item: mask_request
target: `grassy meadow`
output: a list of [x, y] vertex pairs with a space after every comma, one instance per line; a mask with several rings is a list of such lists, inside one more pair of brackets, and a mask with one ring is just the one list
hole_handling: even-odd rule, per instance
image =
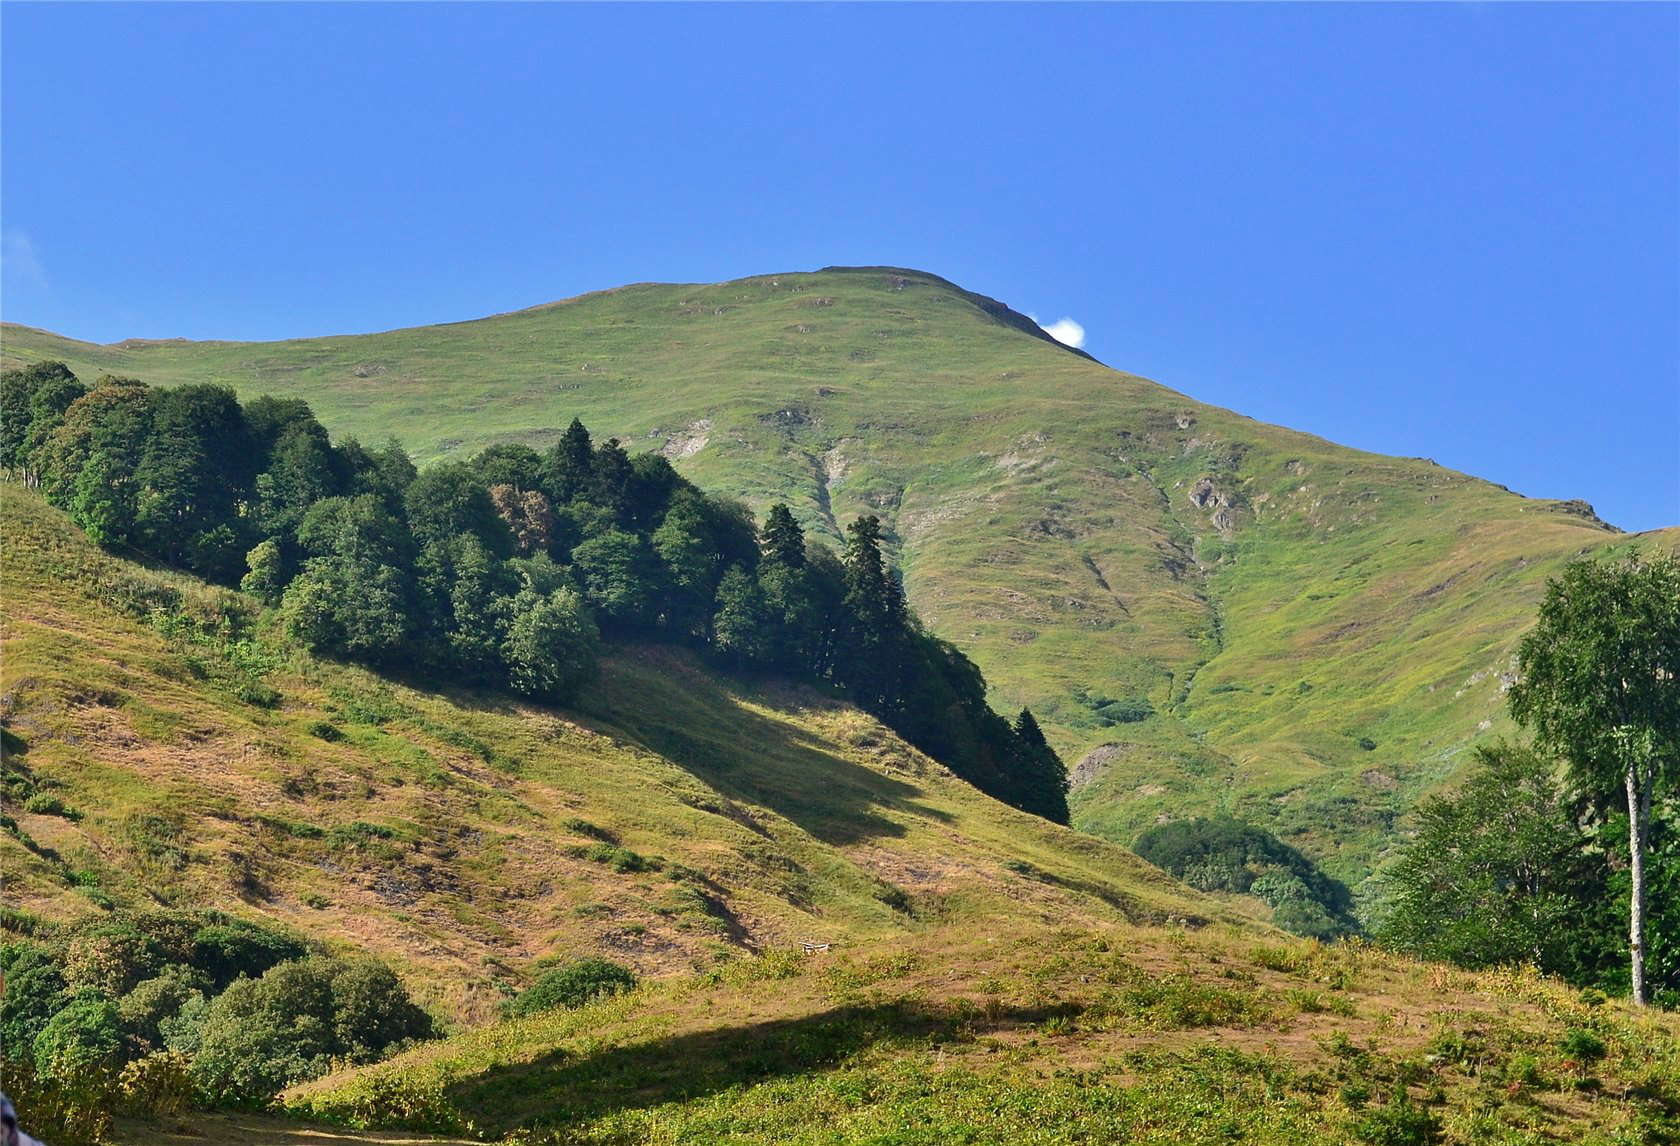
[[[621, 645], [573, 706], [556, 710], [431, 679], [397, 679], [307, 656], [247, 597], [100, 551], [32, 490], [0, 485], [0, 652], [10, 819], [0, 843], [10, 921], [93, 919], [114, 908], [213, 907], [391, 963], [451, 1038], [291, 1089], [277, 1111], [117, 1121], [114, 1142], [900, 1143], [1081, 1142], [1660, 1143], [1680, 1136], [1680, 1026], [1515, 970], [1472, 974], [1399, 959], [1354, 942], [1327, 946], [1286, 937], [1256, 918], [1253, 902], [1191, 892], [1117, 845], [1025, 815], [984, 797], [860, 711], [813, 688], [731, 675], [670, 646]], [[603, 955], [642, 975], [635, 991], [578, 1009], [503, 1020], [502, 1005], [549, 967]], [[1117, 724], [1149, 755], [1194, 773], [1213, 757], [1194, 736], [1197, 684], [1185, 698], [1149, 693], [1159, 714]], [[1134, 758], [1119, 753], [1086, 787], [1096, 792]], [[1137, 715], [1086, 694], [1081, 710]]]

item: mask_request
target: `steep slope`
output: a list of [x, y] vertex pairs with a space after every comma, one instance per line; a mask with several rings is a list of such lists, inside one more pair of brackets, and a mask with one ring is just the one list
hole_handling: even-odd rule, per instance
[[307, 398], [334, 432], [374, 439], [395, 432], [424, 462], [507, 440], [547, 446], [573, 415], [637, 448], [661, 450], [700, 485], [764, 506], [786, 499], [808, 528], [837, 540], [842, 522], [860, 512], [880, 513], [890, 528], [917, 612], [981, 664], [1005, 709], [1030, 703], [1057, 748], [1079, 767], [1075, 822], [1124, 842], [1158, 818], [1222, 809], [1273, 827], [1346, 880], [1362, 880], [1378, 862], [1397, 814], [1449, 775], [1475, 740], [1508, 732], [1501, 697], [1513, 650], [1549, 575], [1575, 555], [1629, 543], [1579, 504], [1531, 500], [1426, 461], [1369, 455], [1205, 405], [1032, 335], [1022, 316], [926, 273], [858, 267], [701, 286], [638, 285], [474, 322], [380, 334], [262, 344], [135, 342], [100, 348], [13, 326], [5, 330], [6, 364], [61, 357], [80, 373], [123, 372], [157, 383], [205, 380]]
[[404, 969], [439, 1013], [462, 1022], [482, 1021], [540, 957], [608, 954], [654, 975], [712, 964], [774, 944], [887, 940], [953, 921], [984, 928], [1010, 921], [1240, 919], [1239, 913], [1185, 890], [1126, 851], [990, 801], [854, 708], [800, 687], [722, 679], [685, 655], [658, 647], [623, 648], [573, 710], [521, 705], [498, 693], [434, 692], [310, 658], [271, 633], [244, 633], [237, 619], [251, 606], [238, 596], [102, 554], [32, 492], [5, 486], [0, 555], [8, 831], [0, 839], [9, 908], [60, 921], [119, 906], [213, 907], [281, 922], [333, 944], [381, 953]]

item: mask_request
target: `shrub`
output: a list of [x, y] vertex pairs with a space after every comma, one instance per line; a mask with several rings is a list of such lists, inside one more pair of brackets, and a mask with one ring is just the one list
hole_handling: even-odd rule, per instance
[[467, 1128], [466, 1122], [444, 1094], [442, 1083], [436, 1078], [420, 1078], [392, 1069], [380, 1069], [361, 1076], [339, 1090], [303, 1101], [299, 1112], [349, 1126], [388, 1129], [403, 1129], [458, 1134]]
[[130, 1062], [124, 1066], [117, 1079], [117, 1086], [122, 1096], [124, 1113], [131, 1116], [154, 1117], [171, 1117], [185, 1113], [193, 1107], [198, 1093], [190, 1073], [190, 1061], [186, 1055], [176, 1051], [162, 1051]]
[[601, 998], [634, 989], [638, 981], [630, 968], [599, 958], [587, 958], [563, 967], [547, 971], [513, 1001], [507, 1010], [517, 1017], [557, 1009], [575, 1009]]
[[196, 1042], [195, 1034], [183, 1030], [181, 1024], [183, 1013], [201, 1016], [206, 1001], [203, 990], [208, 980], [201, 974], [179, 964], [164, 968], [160, 975], [142, 982], [116, 1003], [126, 1039], [137, 1054], [161, 1051], [179, 1041]]
[[116, 1007], [109, 998], [89, 993], [75, 998], [48, 1021], [33, 1041], [33, 1058], [36, 1064], [52, 1064], [54, 1075], [69, 1071], [84, 1073], [114, 1069], [121, 1062], [124, 1043], [120, 1017]]
[[301, 958], [307, 953], [304, 944], [298, 940], [273, 930], [241, 920], [228, 918], [201, 927], [194, 933], [192, 964], [210, 977], [212, 987], [219, 991], [242, 975], [253, 977], [259, 976], [280, 963]]
[[1439, 1119], [1428, 1111], [1413, 1105], [1404, 1087], [1397, 1087], [1392, 1103], [1368, 1111], [1353, 1127], [1354, 1134], [1360, 1141], [1376, 1146], [1428, 1146], [1439, 1141], [1441, 1126]]
[[58, 816], [73, 821], [81, 820], [81, 813], [70, 807], [57, 795], [47, 792], [36, 792], [27, 799], [22, 807], [24, 811], [35, 814]]
[[269, 969], [260, 979], [238, 979], [210, 1004], [202, 1025], [202, 1042], [191, 1069], [195, 1080], [213, 1099], [232, 1102], [263, 1102], [288, 1085], [324, 1074], [335, 1058], [363, 1064], [411, 1040], [431, 1036], [430, 1017], [414, 1005], [392, 971], [377, 965], [317, 957], [283, 963]]
[[4, 995], [0, 997], [0, 1056], [9, 1062], [31, 1062], [36, 1038], [65, 1001], [66, 982], [59, 967], [40, 944], [21, 942], [0, 946], [0, 965], [5, 971]]
[[0, 1084], [26, 1119], [24, 1128], [44, 1141], [56, 1143], [102, 1143], [108, 1141], [111, 1125], [111, 1110], [116, 1105], [117, 1093], [113, 1078], [108, 1071], [82, 1069], [50, 1062], [38, 1068], [25, 1061], [7, 1059], [0, 1067]]
[[1606, 1045], [1602, 1037], [1592, 1030], [1581, 1028], [1571, 1028], [1560, 1043], [1560, 1049], [1565, 1056], [1581, 1062], [1593, 1061], [1605, 1057]]

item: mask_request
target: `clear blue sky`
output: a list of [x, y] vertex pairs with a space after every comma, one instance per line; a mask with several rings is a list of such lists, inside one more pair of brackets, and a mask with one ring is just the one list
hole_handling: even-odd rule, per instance
[[1050, 321], [1072, 317], [1099, 359], [1242, 412], [1380, 452], [1428, 456], [1535, 496], [1584, 497], [1626, 529], [1680, 524], [1680, 6], [1669, 4], [662, 6], [51, 5], [9, 2], [0, 9], [0, 227], [4, 230], [3, 317], [98, 342], [142, 335], [255, 339], [368, 330], [469, 318], [635, 280], [704, 281], [832, 264], [891, 263], [931, 270]]

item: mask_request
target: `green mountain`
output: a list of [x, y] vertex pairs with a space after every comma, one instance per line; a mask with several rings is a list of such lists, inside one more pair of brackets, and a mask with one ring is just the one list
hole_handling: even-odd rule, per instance
[[[1241, 902], [1193, 893], [1123, 849], [988, 800], [857, 709], [785, 681], [730, 679], [670, 646], [620, 645], [574, 707], [553, 710], [484, 690], [430, 690], [307, 656], [245, 597], [103, 553], [33, 492], [7, 484], [0, 524], [6, 815], [0, 841], [8, 951], [68, 938], [66, 967], [97, 978], [145, 955], [115, 942], [126, 918], [163, 928], [205, 907], [390, 964], [452, 1037], [292, 1087], [268, 1113], [181, 1109], [162, 1117], [122, 1117], [100, 1138], [72, 1133], [65, 1105], [10, 1086], [27, 1128], [54, 1128], [55, 1140], [147, 1143], [788, 1142], [1386, 1142], [1669, 1141], [1680, 1100], [1680, 1022], [1509, 969], [1477, 973], [1418, 963], [1356, 942], [1327, 945], [1290, 938], [1243, 914]], [[582, 1007], [498, 1020], [499, 1004], [553, 965], [603, 955], [642, 973], [634, 991]], [[144, 1087], [115, 1101], [117, 1114], [161, 1105]]]
[[838, 541], [840, 523], [864, 511], [883, 517], [915, 611], [984, 669], [1001, 712], [1028, 705], [1076, 773], [1075, 825], [1127, 844], [1147, 825], [1197, 814], [1229, 814], [1265, 826], [1355, 886], [1379, 865], [1397, 815], [1452, 774], [1473, 743], [1509, 732], [1502, 701], [1515, 647], [1549, 576], [1579, 554], [1640, 543], [1673, 547], [1680, 535], [1622, 536], [1581, 503], [1532, 500], [1425, 460], [1370, 455], [1212, 407], [1058, 345], [1009, 308], [925, 273], [887, 268], [842, 268], [708, 285], [635, 285], [478, 321], [376, 334], [267, 343], [132, 341], [100, 347], [13, 325], [4, 330], [4, 366], [62, 358], [80, 375], [128, 374], [157, 385], [200, 380], [306, 399], [335, 433], [375, 442], [395, 433], [422, 463], [504, 441], [549, 446], [573, 416], [638, 450], [660, 450], [704, 489], [741, 496], [758, 511], [787, 500], [809, 532]]

